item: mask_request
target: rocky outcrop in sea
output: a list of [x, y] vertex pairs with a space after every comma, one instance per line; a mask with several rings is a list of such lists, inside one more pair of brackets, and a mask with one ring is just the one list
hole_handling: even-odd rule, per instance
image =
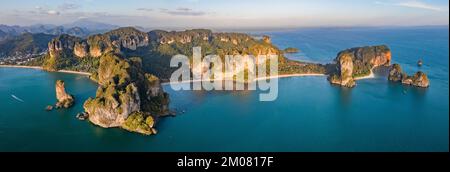
[[56, 94], [57, 102], [55, 106], [57, 108], [67, 108], [71, 107], [74, 103], [74, 97], [66, 92], [65, 90], [65, 86], [64, 81], [60, 80], [57, 80], [56, 83], [55, 88], [56, 86]]
[[337, 66], [338, 70], [338, 74], [333, 74], [329, 79], [329, 81], [333, 84], [342, 85], [340, 86], [349, 87], [353, 87], [356, 85], [355, 81], [353, 77], [353, 67], [354, 69], [352, 57], [347, 54], [343, 54], [338, 57], [338, 62]]
[[388, 80], [394, 82], [400, 82], [405, 85], [411, 85], [413, 86], [426, 88], [429, 87], [430, 83], [430, 82], [426, 74], [420, 71], [416, 72], [414, 75], [410, 76], [409, 76], [404, 72], [402, 70], [401, 66], [398, 64], [393, 64], [390, 69], [389, 72]]

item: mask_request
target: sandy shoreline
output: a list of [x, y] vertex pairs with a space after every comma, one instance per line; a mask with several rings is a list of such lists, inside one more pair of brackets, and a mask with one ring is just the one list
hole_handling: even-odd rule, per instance
[[361, 80], [375, 78], [375, 76], [373, 70], [370, 70], [370, 75], [361, 77], [355, 78], [355, 80]]
[[327, 76], [324, 74], [287, 74], [283, 75], [280, 75], [267, 77], [257, 78], [256, 77], [255, 81], [268, 79], [277, 78], [282, 78], [295, 77], [299, 77], [314, 76]]
[[[0, 67], [18, 68], [23, 68], [34, 69], [43, 70], [43, 68], [39, 66], [29, 66], [13, 65], [0, 65]], [[60, 71], [56, 71], [54, 72], [66, 73], [82, 75], [90, 76], [92, 74], [87, 72], [82, 72], [66, 70], [58, 70]]]
[[73, 71], [67, 70], [60, 70], [56, 72], [66, 73], [77, 74], [81, 75], [85, 75], [90, 76], [91, 74], [92, 73], [84, 72]]
[[42, 70], [43, 68], [39, 66], [28, 66], [14, 65], [0, 65], [0, 67], [4, 67], [15, 68], [25, 68], [34, 69], [38, 69]]
[[[324, 74], [284, 74], [286, 75], [281, 75], [265, 77], [257, 78], [254, 79], [253, 82], [261, 80], [277, 78], [299, 77], [314, 76], [327, 76]], [[39, 66], [30, 66], [12, 65], [0, 65], [0, 67], [20, 68], [25, 68], [43, 70], [43, 68]], [[188, 80], [190, 81], [174, 82], [163, 82], [162, 85], [177, 84], [189, 83], [207, 81], [213, 81], [215, 80]], [[83, 75], [89, 76], [92, 74], [87, 72], [82, 72], [66, 70], [60, 70], [55, 72]], [[370, 75], [362, 77], [355, 78], [355, 80], [357, 80], [370, 79], [375, 77], [375, 76], [372, 69]], [[217, 79], [216, 81], [222, 81], [222, 79]]]
[[[267, 77], [256, 78], [252, 81], [255, 82], [261, 80], [271, 79], [278, 78], [298, 77], [315, 76], [327, 76], [324, 74], [286, 74], [284, 75], [271, 76]], [[196, 82], [209, 81], [232, 81], [234, 80], [229, 80], [217, 79], [215, 80], [193, 80], [177, 82], [166, 82], [162, 83], [162, 85], [177, 84], [192, 83]]]
[[[286, 75], [280, 75], [267, 77], [257, 78], [256, 78], [252, 81], [255, 82], [261, 80], [277, 78], [281, 78], [296, 77], [316, 76], [322, 76], [320, 77], [327, 76], [326, 74], [284, 74]], [[166, 82], [162, 83], [162, 85], [177, 84], [192, 83], [196, 82], [209, 81], [228, 81], [226, 80], [219, 79], [215, 80], [193, 80], [177, 82]], [[371, 71], [370, 75], [361, 77], [355, 78], [355, 80], [360, 80], [376, 78], [372, 70]]]

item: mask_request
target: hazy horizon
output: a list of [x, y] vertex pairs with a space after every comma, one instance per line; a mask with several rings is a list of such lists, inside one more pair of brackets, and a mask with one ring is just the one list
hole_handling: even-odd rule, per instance
[[[87, 20], [90, 22], [94, 22], [98, 24], [105, 24], [113, 26], [122, 27], [132, 27], [144, 29], [148, 30], [174, 30], [172, 31], [195, 29], [201, 29], [224, 30], [235, 30], [240, 31], [244, 30], [255, 31], [262, 30], [260, 31], [281, 30], [285, 30], [285, 31], [301, 29], [330, 29], [334, 28], [338, 29], [353, 28], [403, 28], [426, 27], [450, 27], [450, 24], [446, 24], [414, 25], [373, 25], [375, 26], [369, 25], [350, 25], [342, 26], [338, 25], [320, 26], [321, 25], [315, 26], [272, 26], [274, 27], [265, 26], [267, 27], [261, 26], [233, 27], [229, 26], [224, 27], [208, 26], [177, 26], [173, 27], [169, 26], [152, 26], [146, 27], [138, 25], [120, 25], [113, 23], [106, 23], [99, 21], [91, 20]], [[79, 21], [74, 21], [74, 22], [59, 24], [40, 23], [30, 24], [14, 24], [0, 23], [0, 25], [13, 26], [25, 27], [42, 26], [48, 26], [52, 27], [73, 25], [72, 24]]]
[[144, 28], [167, 29], [185, 29], [198, 28], [227, 29], [269, 29], [284, 28], [291, 29], [300, 28], [333, 27], [391, 27], [414, 26], [449, 26], [449, 8], [447, 0], [372, 0], [368, 1], [346, 0], [339, 1], [323, 0], [310, 1], [306, 0], [280, 0], [275, 2], [267, 0], [254, 0], [244, 1], [232, 0], [228, 1], [222, 0], [209, 1], [199, 0], [148, 1], [138, 0], [130, 0], [125, 3], [121, 1], [84, 0], [78, 1], [66, 0], [62, 1], [52, 0], [33, 1], [29, 0], [20, 1], [4, 1], [0, 7], [0, 24], [26, 26], [38, 24], [65, 25], [82, 19], [120, 26], [139, 26]]

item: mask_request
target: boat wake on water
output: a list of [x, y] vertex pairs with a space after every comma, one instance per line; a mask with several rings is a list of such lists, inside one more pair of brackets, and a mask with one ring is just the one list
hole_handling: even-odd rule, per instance
[[12, 95], [10, 96], [17, 100], [21, 102], [25, 102], [23, 100], [14, 95]]

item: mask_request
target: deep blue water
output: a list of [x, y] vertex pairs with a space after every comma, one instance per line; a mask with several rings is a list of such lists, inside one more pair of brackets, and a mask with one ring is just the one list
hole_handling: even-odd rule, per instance
[[[86, 122], [78, 121], [74, 115], [82, 109], [82, 103], [87, 97], [95, 95], [96, 85], [85, 77], [71, 74], [51, 73], [30, 69], [0, 68], [0, 151], [448, 151], [449, 95], [449, 48], [448, 27], [410, 27], [408, 28], [360, 28], [304, 29], [292, 31], [264, 33], [272, 36], [272, 41], [281, 48], [296, 47], [303, 52], [289, 56], [289, 58], [317, 62], [330, 62], [340, 50], [357, 46], [386, 44], [391, 47], [394, 62], [400, 64], [409, 74], [421, 70], [428, 74], [432, 86], [427, 89], [411, 87], [389, 82], [383, 77], [357, 81], [357, 87], [349, 89], [332, 86], [322, 77], [282, 78], [279, 82], [279, 96], [275, 102], [258, 102], [259, 91], [224, 92], [174, 91], [168, 86], [164, 87], [171, 97], [171, 108], [186, 111], [176, 117], [163, 119], [157, 126], [159, 133], [154, 136], [143, 136], [118, 129], [103, 129]], [[75, 95], [77, 101], [75, 107], [68, 110], [44, 111], [45, 106], [55, 102], [54, 84], [57, 79], [64, 79], [68, 91]], [[420, 68], [415, 64], [420, 57], [424, 60], [424, 66]], [[12, 94], [25, 102], [21, 102], [11, 97]]]

